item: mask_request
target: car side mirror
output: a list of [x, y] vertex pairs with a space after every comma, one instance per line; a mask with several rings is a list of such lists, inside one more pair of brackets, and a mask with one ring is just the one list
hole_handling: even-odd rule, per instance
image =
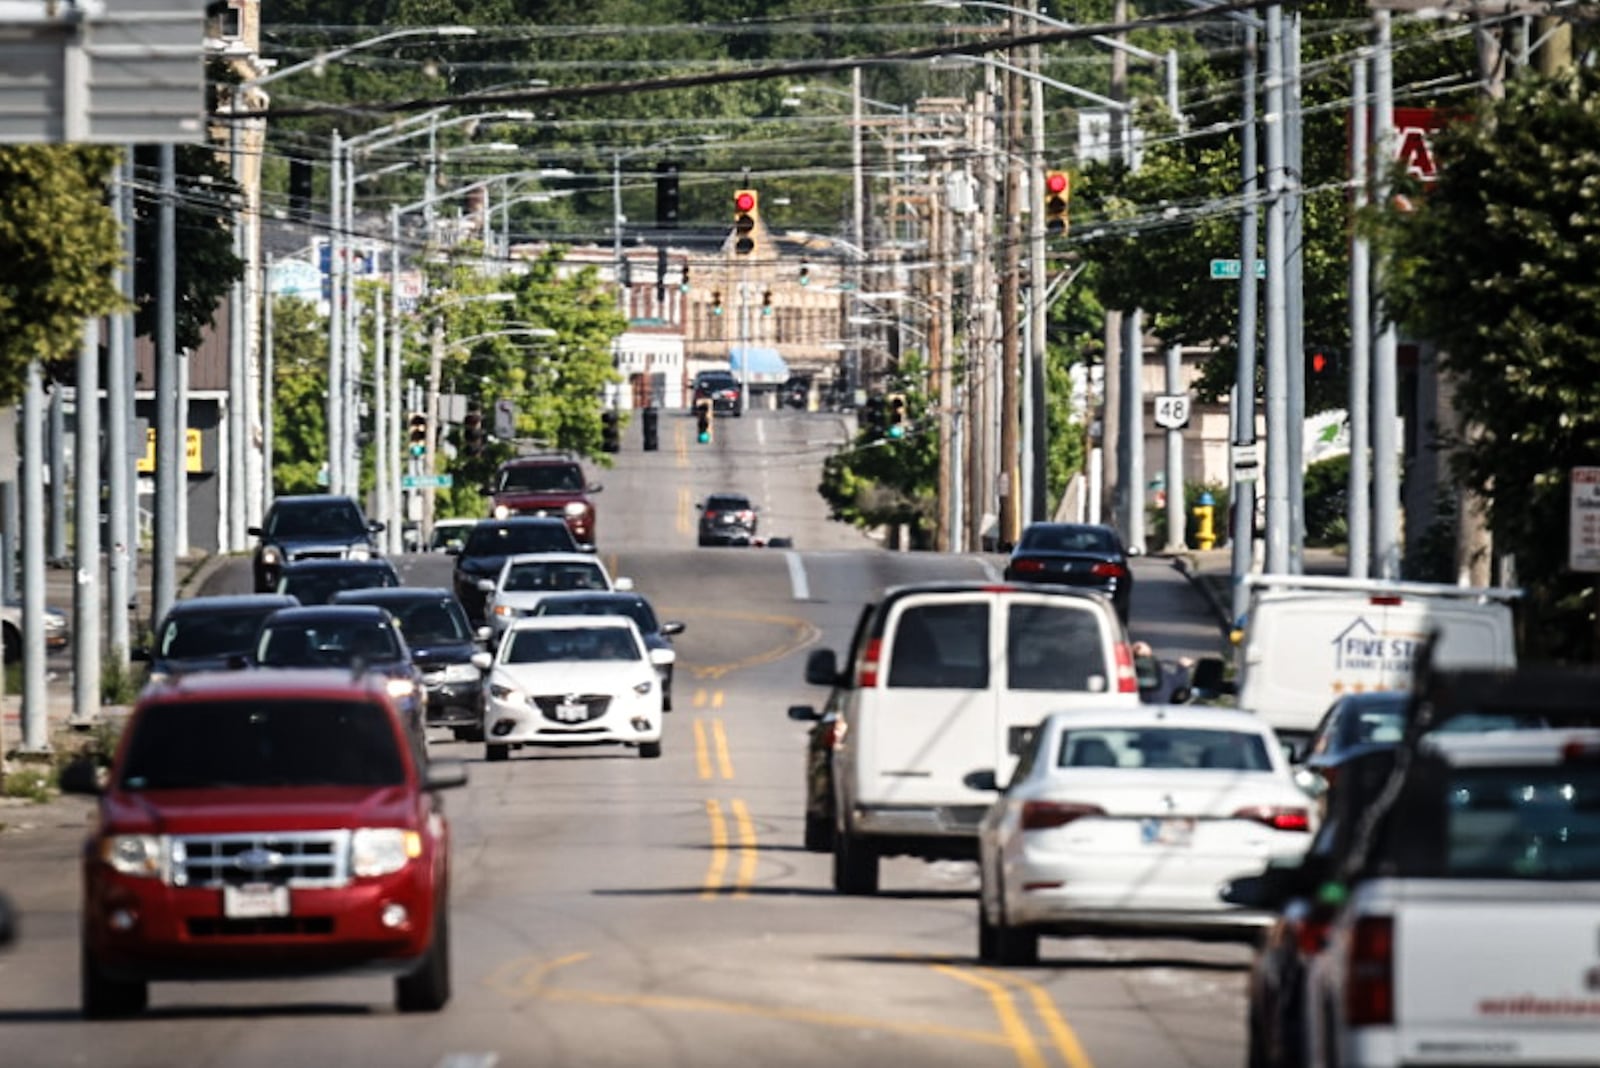
[[664, 666], [675, 663], [676, 653], [670, 649], [655, 648], [649, 650], [648, 657], [651, 664], [655, 666]]
[[619, 577], [614, 580], [614, 588], [619, 591], [630, 591], [634, 589], [634, 582], [632, 577]]
[[488, 643], [493, 639], [494, 633], [492, 628], [488, 626], [480, 626], [474, 631], [474, 636], [477, 641]]
[[821, 715], [813, 705], [790, 705], [787, 710], [787, 718], [794, 721], [807, 722], [815, 722], [821, 720]]
[[89, 757], [76, 757], [61, 770], [58, 781], [62, 793], [89, 796], [99, 796], [103, 791], [99, 768], [95, 761]]
[[383, 532], [386, 528], [385, 522], [375, 520], [369, 520], [367, 524], [368, 531], [375, 534]]
[[493, 655], [485, 651], [480, 651], [473, 654], [470, 658], [470, 663], [481, 671], [488, 671], [491, 667], [493, 663]]
[[820, 649], [812, 651], [807, 660], [805, 671], [805, 681], [810, 684], [828, 686], [838, 685], [840, 681], [836, 655], [832, 649]]
[[258, 526], [247, 527], [247, 534], [251, 536], [258, 537], [262, 537], [262, 528]]
[[592, 554], [597, 552], [597, 546], [592, 543], [578, 543], [578, 551]]
[[480, 579], [477, 584], [478, 590], [487, 593], [493, 593], [496, 587], [496, 582], [492, 579]]
[[151, 651], [148, 647], [142, 646], [134, 646], [129, 651], [129, 660], [137, 662], [150, 662], [152, 658]]
[[677, 621], [664, 622], [660, 626], [660, 633], [664, 636], [674, 636], [683, 633], [686, 628], [685, 623]]
[[468, 775], [465, 764], [458, 760], [430, 760], [423, 775], [423, 788], [430, 791], [458, 788], [467, 785]]
[[962, 780], [964, 785], [973, 790], [988, 792], [996, 792], [999, 788], [994, 769], [980, 769], [968, 773]]

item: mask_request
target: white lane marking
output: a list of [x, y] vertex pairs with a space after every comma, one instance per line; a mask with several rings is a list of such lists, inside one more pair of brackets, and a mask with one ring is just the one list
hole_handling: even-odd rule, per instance
[[758, 444], [765, 445], [765, 424], [764, 420], [758, 418], [755, 422], [757, 429]]
[[437, 1063], [436, 1068], [494, 1068], [498, 1063], [498, 1053], [494, 1052], [474, 1053], [463, 1053], [448, 1053]]
[[800, 554], [796, 552], [790, 551], [785, 554], [790, 576], [793, 598], [799, 601], [810, 600], [808, 580]]

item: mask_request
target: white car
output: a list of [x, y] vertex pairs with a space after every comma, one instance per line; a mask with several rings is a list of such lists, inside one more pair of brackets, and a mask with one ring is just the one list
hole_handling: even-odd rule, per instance
[[982, 960], [1006, 964], [1034, 964], [1041, 934], [1159, 934], [1179, 937], [1245, 939], [1272, 921], [1272, 914], [1222, 903], [1218, 889], [1230, 880], [1259, 872], [1271, 862], [1303, 856], [1311, 838], [1313, 816], [1308, 797], [1296, 787], [1280, 744], [1271, 729], [1247, 712], [1189, 706], [1148, 706], [1055, 712], [1038, 725], [1010, 784], [979, 824], [979, 953]]
[[604, 565], [591, 553], [546, 553], [515, 554], [507, 558], [496, 578], [479, 580], [478, 586], [486, 595], [484, 614], [495, 634], [502, 633], [517, 618], [532, 615], [541, 598], [553, 593], [580, 591], [627, 591], [633, 588], [632, 580], [623, 576], [613, 580]]
[[620, 616], [541, 616], [514, 619], [500, 640], [495, 654], [479, 653], [472, 660], [486, 673], [484, 727], [488, 761], [506, 760], [513, 747], [609, 744], [636, 746], [642, 758], [659, 758], [662, 749], [663, 691], [656, 667], [671, 655], [668, 649], [649, 650], [632, 619]]

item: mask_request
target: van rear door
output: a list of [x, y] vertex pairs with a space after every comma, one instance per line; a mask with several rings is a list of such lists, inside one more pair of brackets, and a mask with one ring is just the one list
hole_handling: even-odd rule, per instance
[[993, 725], [995, 714], [991, 643], [993, 596], [983, 591], [943, 593], [905, 596], [894, 602], [881, 639], [878, 670], [884, 676], [872, 682], [862, 679], [863, 689], [874, 686], [877, 692], [861, 695], [872, 705], [858, 741], [859, 801], [868, 805], [913, 805], [946, 804], [963, 801], [962, 777], [975, 770], [994, 767]]

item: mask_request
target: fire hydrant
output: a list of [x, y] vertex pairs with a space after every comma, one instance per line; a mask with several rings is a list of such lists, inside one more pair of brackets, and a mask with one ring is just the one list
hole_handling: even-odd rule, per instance
[[1217, 539], [1214, 524], [1214, 497], [1208, 490], [1199, 495], [1197, 504], [1191, 511], [1198, 521], [1196, 539], [1201, 550], [1208, 550], [1213, 548]]

